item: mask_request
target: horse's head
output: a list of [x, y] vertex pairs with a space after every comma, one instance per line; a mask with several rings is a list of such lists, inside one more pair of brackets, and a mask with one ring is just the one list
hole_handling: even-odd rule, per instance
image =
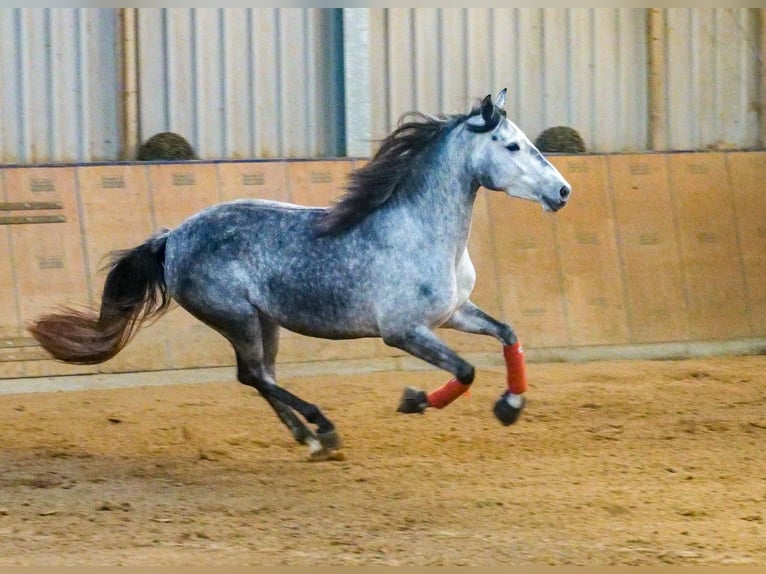
[[467, 128], [474, 136], [475, 144], [473, 148], [473, 168], [476, 179], [480, 185], [492, 190], [503, 191], [511, 196], [540, 202], [546, 211], [557, 211], [565, 205], [571, 193], [571, 187], [561, 174], [541, 153], [521, 130], [507, 118], [503, 108], [507, 90], [503, 89], [493, 103], [490, 95], [485, 97], [478, 112], [468, 117], [465, 123]]

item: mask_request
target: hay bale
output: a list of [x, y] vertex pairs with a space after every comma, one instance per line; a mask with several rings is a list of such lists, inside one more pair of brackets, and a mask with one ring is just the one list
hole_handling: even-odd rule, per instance
[[585, 142], [578, 132], [572, 128], [565, 126], [556, 126], [544, 130], [538, 137], [535, 142], [535, 146], [542, 152], [581, 153], [586, 151]]
[[153, 135], [139, 147], [137, 160], [142, 161], [173, 160], [189, 160], [198, 159], [193, 148], [187, 140], [180, 135], [173, 132], [164, 132]]

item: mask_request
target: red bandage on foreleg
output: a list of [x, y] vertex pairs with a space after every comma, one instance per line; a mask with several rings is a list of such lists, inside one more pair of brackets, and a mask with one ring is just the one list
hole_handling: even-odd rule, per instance
[[427, 394], [427, 399], [429, 406], [439, 409], [443, 408], [468, 391], [469, 385], [461, 383], [454, 378], [438, 388], [432, 391]]
[[510, 392], [514, 394], [523, 394], [528, 388], [527, 382], [524, 353], [519, 340], [515, 344], [503, 347], [503, 351], [507, 370], [507, 387]]

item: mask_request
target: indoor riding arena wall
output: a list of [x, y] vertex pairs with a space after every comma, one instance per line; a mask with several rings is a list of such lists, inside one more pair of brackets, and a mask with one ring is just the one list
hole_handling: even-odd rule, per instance
[[[557, 214], [544, 213], [539, 205], [481, 189], [476, 202], [469, 248], [478, 276], [472, 299], [491, 314], [514, 325], [531, 360], [572, 360], [594, 358], [671, 357], [722, 352], [745, 353], [764, 352], [766, 341], [766, 152], [734, 152], [550, 156], [574, 188], [570, 204]], [[365, 160], [316, 160], [91, 164], [36, 167], [6, 167], [0, 170], [0, 364], [0, 379], [82, 373], [146, 371], [234, 365], [233, 351], [219, 335], [177, 307], [141, 333], [120, 355], [99, 366], [73, 366], [51, 361], [24, 329], [35, 316], [63, 305], [97, 304], [104, 276], [100, 268], [108, 251], [134, 246], [161, 227], [172, 227], [208, 205], [237, 198], [265, 198], [307, 205], [327, 205], [342, 193], [348, 173]], [[423, 368], [419, 362], [375, 339], [331, 341], [308, 338], [282, 331], [279, 365]], [[461, 353], [478, 361], [502, 361], [496, 341], [444, 330], [440, 334]]]

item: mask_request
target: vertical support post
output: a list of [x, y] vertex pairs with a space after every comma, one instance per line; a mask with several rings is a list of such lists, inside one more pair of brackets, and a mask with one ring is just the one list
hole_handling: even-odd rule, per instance
[[667, 117], [665, 88], [666, 84], [665, 27], [664, 8], [649, 8], [647, 22], [648, 54], [648, 136], [650, 149], [654, 151], [664, 151], [668, 146], [666, 124]]
[[122, 91], [121, 95], [122, 113], [122, 127], [121, 158], [125, 160], [135, 160], [139, 143], [139, 116], [137, 53], [138, 8], [120, 8], [121, 41], [121, 69]]
[[371, 151], [371, 102], [369, 24], [369, 8], [345, 8], [343, 12], [343, 26], [344, 84], [345, 102], [344, 106], [346, 123], [346, 154], [350, 157], [369, 158]]

